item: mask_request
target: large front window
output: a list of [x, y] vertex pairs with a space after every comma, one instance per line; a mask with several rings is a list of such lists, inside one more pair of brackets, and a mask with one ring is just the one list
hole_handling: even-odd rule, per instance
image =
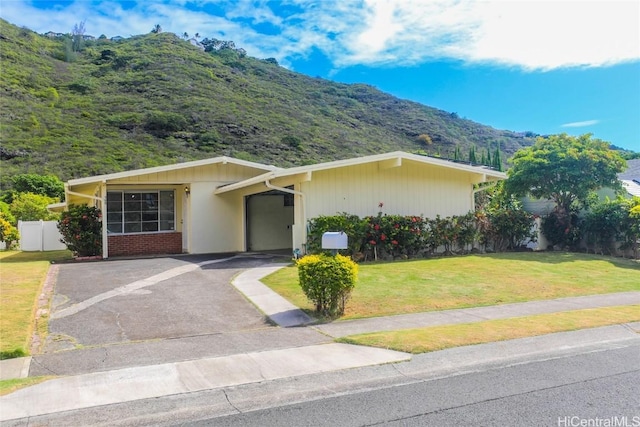
[[161, 232], [175, 230], [175, 194], [173, 190], [167, 191], [107, 191], [107, 232], [116, 234]]

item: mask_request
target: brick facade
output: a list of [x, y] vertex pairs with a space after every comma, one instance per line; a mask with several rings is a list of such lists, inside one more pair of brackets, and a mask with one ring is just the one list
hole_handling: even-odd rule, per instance
[[108, 254], [110, 257], [115, 256], [143, 255], [150, 254], [171, 254], [182, 253], [182, 235], [179, 231], [172, 233], [138, 234], [122, 235], [112, 235], [108, 236]]

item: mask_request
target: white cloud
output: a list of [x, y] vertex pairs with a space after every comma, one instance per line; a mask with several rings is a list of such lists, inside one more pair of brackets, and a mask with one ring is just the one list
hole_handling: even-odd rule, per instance
[[[75, 23], [86, 19], [87, 34], [111, 36], [147, 33], [158, 23], [167, 31], [233, 40], [251, 55], [259, 57], [275, 57], [282, 63], [308, 55], [314, 48], [322, 51], [338, 68], [356, 64], [379, 65], [411, 65], [435, 59], [449, 59], [480, 63], [496, 63], [528, 69], [544, 70], [574, 66], [602, 66], [640, 59], [640, 2], [632, 0], [607, 1], [559, 0], [490, 0], [486, 1], [452, 0], [284, 0], [275, 7], [265, 0], [241, 0], [233, 2], [214, 0], [139, 1], [127, 4], [126, 10], [116, 2], [92, 2], [79, 0], [44, 11], [32, 6], [29, 1], [3, 1], [0, 16], [10, 22], [28, 27], [41, 33], [51, 30], [61, 32], [71, 31]], [[219, 10], [224, 7], [225, 16], [214, 16], [207, 13], [207, 7], [212, 5]], [[273, 31], [263, 34], [252, 26], [267, 23]]]
[[594, 125], [599, 123], [601, 121], [597, 120], [585, 120], [587, 121], [582, 121], [566, 123], [561, 125], [561, 127], [568, 127], [572, 128], [579, 127], [586, 127]]

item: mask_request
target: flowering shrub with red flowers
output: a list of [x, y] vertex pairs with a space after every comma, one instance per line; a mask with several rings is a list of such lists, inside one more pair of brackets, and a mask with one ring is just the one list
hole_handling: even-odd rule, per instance
[[424, 239], [427, 223], [422, 216], [385, 215], [379, 214], [375, 216], [364, 217], [367, 224], [365, 239], [365, 250], [372, 255], [374, 259], [388, 255], [395, 257], [403, 256], [412, 257], [418, 255], [424, 248]]
[[577, 249], [582, 237], [582, 228], [583, 222], [576, 211], [566, 213], [555, 210], [543, 218], [542, 225], [542, 229], [543, 233], [551, 245], [558, 246], [561, 248], [567, 248], [573, 250]]
[[72, 205], [62, 215], [57, 225], [58, 228], [63, 237], [61, 240], [76, 256], [95, 256], [102, 254], [102, 238], [101, 215], [100, 210], [94, 207], [83, 205]]
[[324, 216], [311, 220], [309, 224], [307, 249], [309, 253], [319, 253], [321, 236], [326, 231], [343, 231], [348, 235], [349, 249], [342, 252], [357, 259], [385, 259], [410, 258], [439, 253], [449, 254], [458, 253], [466, 253], [482, 244], [498, 251], [510, 249], [515, 250], [526, 240], [536, 238], [532, 234], [533, 216], [520, 209], [514, 208], [497, 208], [486, 211], [469, 212], [465, 215], [427, 219], [422, 216], [387, 215], [382, 213], [382, 202], [377, 215], [362, 218], [345, 213], [334, 216]]

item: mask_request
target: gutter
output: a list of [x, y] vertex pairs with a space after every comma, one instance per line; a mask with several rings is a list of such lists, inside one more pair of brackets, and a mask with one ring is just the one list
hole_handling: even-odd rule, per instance
[[[269, 179], [265, 179], [264, 183], [267, 188], [279, 191], [286, 193], [300, 196], [301, 206], [301, 213], [303, 218], [302, 235], [302, 245], [306, 245], [307, 236], [306, 223], [306, 207], [305, 196], [302, 192], [282, 187], [278, 187], [273, 185], [269, 182]], [[294, 250], [297, 248], [293, 248]]]
[[475, 195], [480, 192], [483, 191], [487, 190], [496, 186], [500, 181], [494, 181], [492, 182], [491, 182], [487, 185], [480, 187], [476, 189], [472, 190], [471, 199], [472, 205], [475, 211]]

